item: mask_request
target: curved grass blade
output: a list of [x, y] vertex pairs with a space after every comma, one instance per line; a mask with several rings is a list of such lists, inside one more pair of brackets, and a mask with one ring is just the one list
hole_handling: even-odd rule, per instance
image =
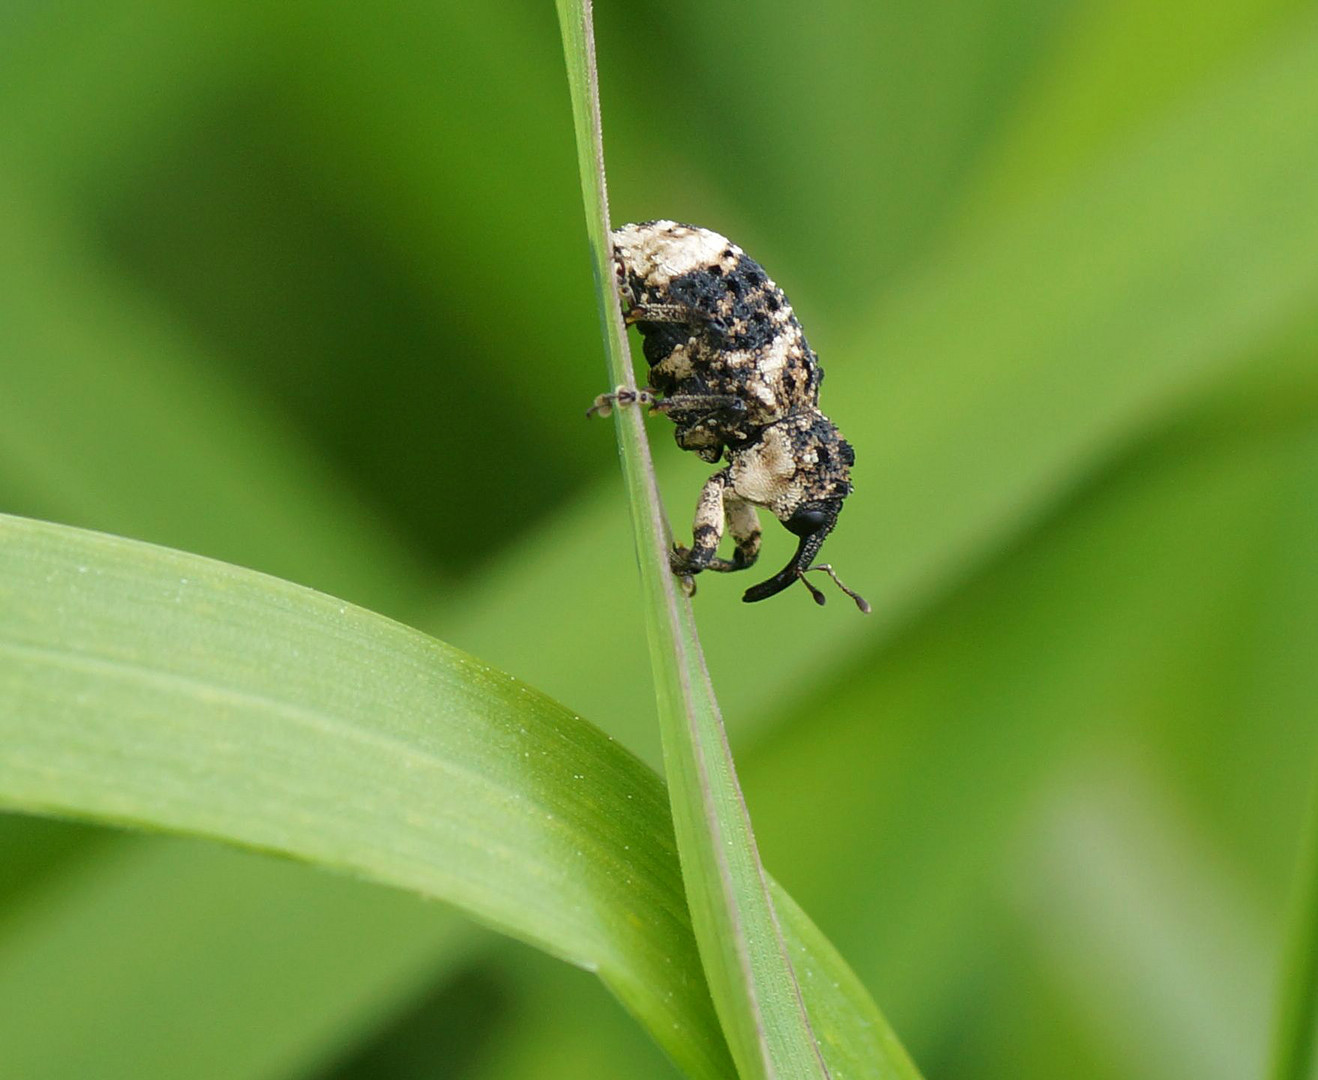
[[[957, 232], [880, 303], [857, 306], [857, 319], [829, 350], [829, 377], [848, 389], [834, 416], [862, 453], [845, 526], [828, 540], [849, 581], [874, 603], [875, 615], [859, 628], [850, 620], [802, 618], [798, 606], [758, 604], [752, 620], [740, 603], [704, 603], [700, 615], [709, 662], [718, 679], [720, 701], [748, 739], [756, 724], [771, 725], [784, 698], [798, 699], [801, 686], [877, 648], [1001, 549], [1018, 539], [1138, 440], [1161, 429], [1206, 391], [1256, 366], [1255, 357], [1318, 301], [1318, 202], [1311, 187], [1292, 182], [1318, 170], [1318, 23], [1307, 17], [1266, 50], [1253, 50], [1229, 71], [1204, 82], [1178, 112], [1121, 142], [1068, 185], [984, 225], [975, 236]], [[628, 672], [640, 638], [613, 597], [579, 588], [589, 574], [610, 582], [631, 571], [619, 518], [599, 490], [480, 581], [469, 607], [445, 623], [445, 636], [510, 667], [594, 717], [621, 696], [618, 681], [597, 677], [599, 667]], [[568, 612], [590, 641], [561, 640], [521, 655], [504, 645], [506, 620], [535, 605]], [[649, 708], [628, 700], [615, 714], [627, 724], [612, 730], [632, 746], [650, 749]], [[692, 465], [675, 454], [657, 454], [661, 480]]]
[[[689, 600], [680, 595], [667, 565], [668, 533], [640, 409], [618, 409], [617, 432], [634, 527], [646, 607], [648, 636], [658, 698], [663, 753], [688, 903], [710, 990], [741, 1076], [763, 1078], [829, 1077], [827, 1050], [852, 1047], [872, 1032], [861, 1024], [834, 1023], [827, 1049], [812, 1028], [812, 1015], [828, 1010], [832, 987], [818, 987], [821, 1002], [809, 1009], [771, 896], [700, 645]], [[634, 389], [634, 375], [613, 281], [607, 196], [590, 0], [559, 0], [558, 9], [572, 98], [587, 223], [601, 308], [611, 384]], [[912, 1074], [910, 1063], [892, 1038], [893, 1057], [858, 1052], [847, 1063], [863, 1070], [859, 1075]]]
[[[617, 430], [641, 572], [666, 771], [687, 897], [706, 975], [732, 1055], [743, 1078], [827, 1077], [767, 893], [757, 850], [698, 643], [689, 606], [680, 599], [666, 564], [668, 535], [640, 409], [618, 409]], [[610, 382], [634, 390], [635, 382], [622, 319], [614, 291], [591, 0], [559, 0], [558, 9], [571, 91], [588, 231], [604, 328]]]

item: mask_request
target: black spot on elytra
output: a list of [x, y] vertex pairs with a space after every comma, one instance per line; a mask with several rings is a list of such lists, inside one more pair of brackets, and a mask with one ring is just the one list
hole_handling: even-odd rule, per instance
[[720, 308], [728, 294], [729, 288], [719, 267], [698, 269], [674, 279], [669, 286], [669, 292], [672, 302], [686, 306], [703, 319], [712, 331], [721, 333], [724, 325]]
[[668, 289], [671, 302], [684, 304], [704, 318], [704, 327], [715, 349], [758, 350], [772, 342], [778, 334], [788, 332], [800, 333], [794, 318], [785, 325], [776, 324], [771, 316], [786, 303], [779, 290], [770, 284], [767, 274], [759, 264], [743, 253], [726, 273], [717, 265], [699, 268], [673, 280]]
[[802, 433], [805, 438], [821, 447], [835, 445], [842, 441], [835, 426], [823, 414], [816, 411], [810, 418], [809, 426]]
[[754, 311], [743, 317], [745, 329], [731, 336], [735, 348], [750, 350], [757, 350], [766, 346], [785, 330], [775, 325], [766, 311]]

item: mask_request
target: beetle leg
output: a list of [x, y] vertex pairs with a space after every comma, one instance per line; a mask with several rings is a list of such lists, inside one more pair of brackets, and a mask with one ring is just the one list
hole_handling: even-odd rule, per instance
[[727, 438], [741, 435], [747, 407], [741, 398], [728, 394], [676, 394], [651, 404], [651, 412], [661, 412], [670, 417], [677, 427], [674, 438], [682, 449], [695, 452], [704, 460], [713, 463], [721, 459]]
[[652, 412], [656, 409], [658, 404], [652, 391], [648, 389], [633, 390], [621, 385], [612, 392], [598, 395], [586, 413], [587, 418], [594, 416], [608, 417], [615, 406], [622, 407], [638, 403], [649, 406]]
[[757, 512], [754, 505], [739, 498], [730, 489], [724, 493], [724, 506], [728, 528], [735, 545], [732, 559], [713, 558], [706, 569], [721, 572], [733, 572], [748, 568], [754, 564], [759, 554], [761, 538], [761, 530]]
[[624, 322], [626, 326], [631, 326], [639, 322], [682, 324], [690, 324], [702, 321], [702, 316], [685, 304], [663, 303], [661, 304], [632, 304], [624, 314]]
[[730, 394], [676, 394], [654, 402], [651, 407], [655, 411], [665, 413], [718, 414], [733, 418], [740, 417], [746, 413], [746, 404], [739, 396]]
[[677, 545], [670, 554], [670, 566], [677, 574], [685, 576], [701, 572], [714, 562], [723, 532], [725, 515], [724, 496], [731, 483], [729, 471], [724, 469], [710, 477], [703, 487], [699, 498], [693, 523], [693, 546], [689, 549]]

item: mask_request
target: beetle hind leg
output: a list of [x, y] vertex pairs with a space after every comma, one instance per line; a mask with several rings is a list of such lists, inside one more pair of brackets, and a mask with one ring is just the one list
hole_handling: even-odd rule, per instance
[[[711, 477], [702, 489], [693, 524], [693, 543], [691, 548], [676, 547], [670, 555], [671, 568], [680, 575], [687, 576], [706, 570], [718, 572], [732, 572], [748, 568], [755, 562], [759, 552], [761, 532], [755, 507], [733, 494], [729, 472], [725, 469]], [[725, 530], [725, 521], [735, 543], [733, 558], [729, 559], [718, 557], [717, 551]]]
[[754, 505], [734, 496], [730, 490], [724, 494], [724, 506], [727, 524], [735, 545], [732, 559], [714, 558], [707, 569], [721, 572], [733, 572], [749, 568], [756, 562], [760, 550], [761, 530], [757, 512]]

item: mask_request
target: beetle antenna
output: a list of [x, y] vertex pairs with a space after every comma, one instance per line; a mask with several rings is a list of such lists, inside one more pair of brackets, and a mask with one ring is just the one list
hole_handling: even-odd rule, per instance
[[805, 578], [804, 571], [798, 571], [799, 578], [809, 591], [817, 604], [823, 607], [826, 603], [826, 596]]
[[[816, 571], [825, 572], [844, 593], [851, 597], [860, 611], [865, 614], [870, 614], [872, 609], [869, 603], [861, 596], [842, 582], [838, 577], [830, 564], [817, 564], [806, 569], [810, 571]], [[810, 585], [811, 591], [815, 596], [817, 602], [821, 604], [824, 602], [822, 595]]]

